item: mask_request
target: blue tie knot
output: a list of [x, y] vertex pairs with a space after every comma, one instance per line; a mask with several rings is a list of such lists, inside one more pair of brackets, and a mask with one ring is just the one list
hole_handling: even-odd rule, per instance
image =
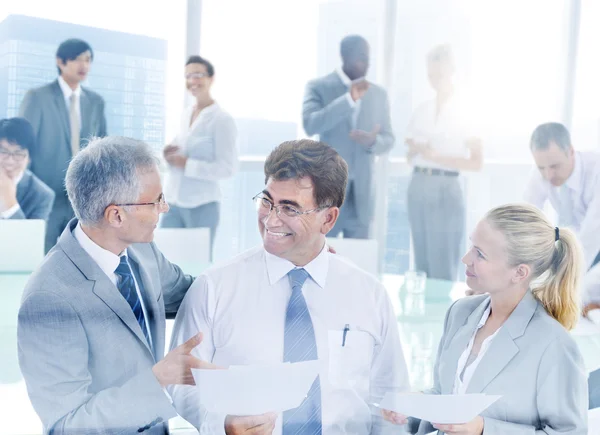
[[301, 268], [297, 268], [292, 270], [288, 273], [290, 282], [292, 289], [297, 289], [297, 288], [301, 289], [304, 283], [309, 275], [305, 269]]
[[124, 255], [120, 257], [120, 262], [115, 271], [116, 274], [121, 276], [122, 277], [129, 276], [133, 275], [130, 267], [128, 263], [127, 257], [128, 256]]

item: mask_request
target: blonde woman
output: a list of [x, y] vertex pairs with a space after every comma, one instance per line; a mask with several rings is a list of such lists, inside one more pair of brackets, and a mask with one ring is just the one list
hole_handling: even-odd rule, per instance
[[578, 293], [583, 256], [573, 231], [554, 227], [537, 208], [527, 205], [506, 205], [491, 210], [477, 226], [471, 238], [472, 246], [462, 260], [466, 266], [467, 284], [479, 294], [456, 301], [447, 312], [434, 370], [434, 386], [424, 394], [449, 394], [484, 393], [503, 397], [469, 423], [446, 425], [423, 421], [384, 410], [384, 418], [398, 424], [408, 424], [410, 433], [425, 434], [437, 429], [440, 433], [468, 435], [541, 434], [587, 434], [587, 418], [588, 400], [587, 376], [580, 353], [568, 331], [575, 326], [579, 316]]

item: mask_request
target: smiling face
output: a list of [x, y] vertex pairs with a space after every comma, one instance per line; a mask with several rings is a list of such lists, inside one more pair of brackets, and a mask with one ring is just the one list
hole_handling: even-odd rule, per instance
[[477, 293], [497, 294], [520, 283], [529, 276], [528, 266], [523, 265], [511, 266], [508, 262], [506, 240], [503, 234], [489, 224], [485, 219], [478, 223], [471, 237], [472, 245], [461, 261], [466, 265], [466, 280], [469, 287]]
[[[339, 211], [338, 207], [330, 207], [292, 217], [282, 212], [278, 215], [274, 207], [269, 213], [267, 209], [258, 209], [258, 224], [265, 250], [273, 255], [286, 259], [298, 266], [304, 266], [317, 256], [325, 244], [325, 235], [330, 231], [338, 217]], [[299, 179], [277, 180], [269, 178], [263, 192], [264, 197], [270, 200], [275, 206], [282, 205], [288, 205], [301, 212], [316, 209], [313, 181], [308, 176]]]
[[533, 157], [538, 168], [543, 178], [549, 182], [554, 186], [561, 186], [566, 182], [573, 172], [575, 164], [575, 154], [572, 146], [566, 151], [559, 147], [553, 140], [546, 149], [536, 149], [532, 151]]
[[206, 65], [198, 63], [191, 63], [185, 67], [186, 86], [189, 92], [196, 98], [209, 95], [213, 80], [213, 77], [209, 77]]

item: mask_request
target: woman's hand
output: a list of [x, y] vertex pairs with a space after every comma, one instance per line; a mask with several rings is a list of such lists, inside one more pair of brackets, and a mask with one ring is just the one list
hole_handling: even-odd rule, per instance
[[469, 422], [464, 424], [432, 424], [434, 428], [446, 434], [461, 435], [482, 435], [484, 427], [484, 421], [481, 416], [477, 416], [476, 418]]
[[394, 423], [392, 424], [402, 425], [406, 424], [408, 421], [408, 416], [388, 410], [382, 409], [382, 414], [384, 419], [389, 422]]

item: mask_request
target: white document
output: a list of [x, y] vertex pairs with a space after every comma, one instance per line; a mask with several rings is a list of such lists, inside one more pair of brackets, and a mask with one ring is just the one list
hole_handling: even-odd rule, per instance
[[204, 370], [192, 369], [192, 373], [199, 392], [200, 402], [208, 411], [218, 413], [230, 415], [256, 415], [272, 412], [278, 413], [298, 407], [307, 395], [319, 372], [319, 360], [294, 363], [285, 363], [255, 366], [235, 366], [227, 370]]
[[600, 315], [600, 310], [591, 310], [589, 314], [589, 319], [581, 316], [575, 327], [571, 332], [574, 336], [579, 336], [600, 335], [600, 319], [598, 319], [598, 323], [594, 322], [595, 311], [597, 311]]
[[596, 408], [588, 411], [588, 434], [600, 434], [600, 408]]
[[480, 394], [444, 395], [393, 393], [386, 393], [379, 407], [383, 409], [391, 410], [405, 415], [438, 424], [460, 424], [469, 422], [500, 398], [502, 396], [496, 396]]

